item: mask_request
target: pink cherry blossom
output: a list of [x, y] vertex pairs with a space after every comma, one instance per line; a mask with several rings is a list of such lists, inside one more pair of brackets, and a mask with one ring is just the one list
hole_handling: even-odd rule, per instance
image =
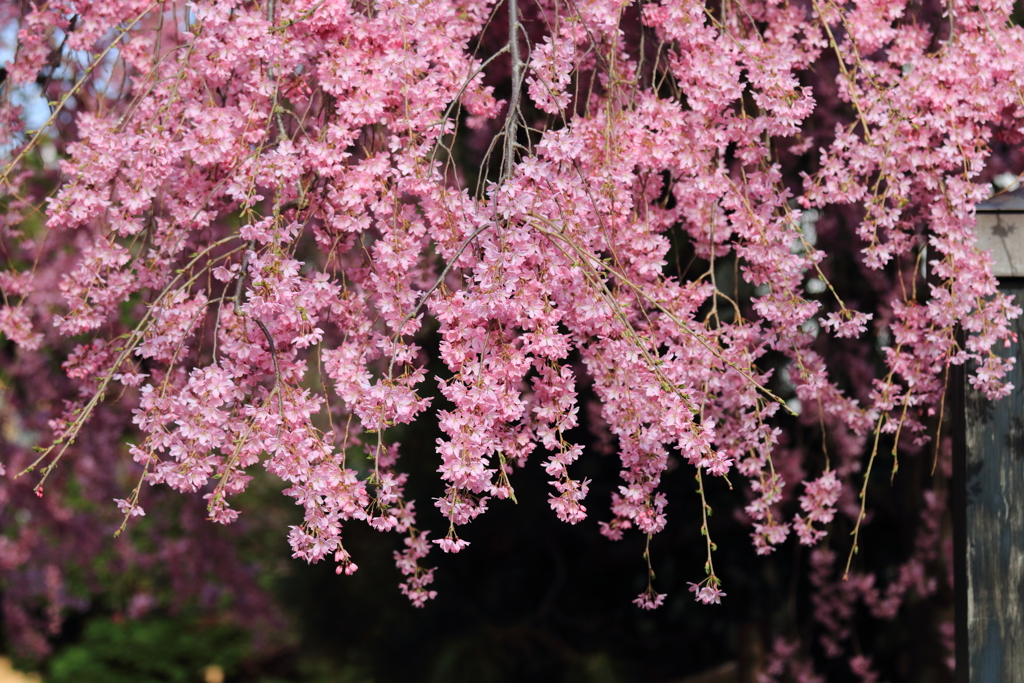
[[[844, 517], [856, 532], [810, 552], [810, 601], [826, 657], [843, 655], [857, 604], [879, 618], [893, 618], [908, 594], [932, 595], [942, 488], [924, 492], [914, 551], [886, 582], [848, 567], [872, 516], [862, 492], [881, 437], [898, 457], [942, 448], [950, 370], [969, 365], [969, 385], [992, 400], [1008, 395], [1018, 304], [998, 289], [990, 255], [977, 248], [976, 208], [994, 192], [988, 178], [1014, 164], [1023, 146], [1024, 35], [1004, 0], [952, 1], [940, 29], [930, 11], [903, 3], [752, 0], [741, 7], [690, 0], [495, 3], [491, 0], [416, 0], [191, 3], [187, 2], [0, 3], [0, 46], [10, 57], [0, 117], [5, 212], [0, 219], [0, 332], [10, 348], [11, 406], [22, 437], [0, 434], [0, 501], [43, 506], [49, 522], [84, 513], [62, 508], [49, 476], [64, 466], [96, 486], [86, 494], [133, 521], [154, 486], [203, 499], [208, 519], [227, 525], [247, 513], [235, 503], [255, 477], [268, 477], [302, 512], [286, 532], [294, 558], [334, 562], [343, 576], [358, 568], [341, 539], [351, 523], [402, 535], [400, 590], [418, 607], [435, 596], [429, 550], [473, 551], [473, 521], [493, 506], [512, 505], [521, 468], [544, 470], [552, 516], [570, 524], [592, 523], [611, 541], [643, 533], [649, 586], [634, 602], [645, 610], [659, 607], [650, 539], [686, 515], [700, 524], [699, 560], [686, 560], [696, 601], [717, 605], [725, 595], [713, 565], [718, 525], [707, 491], [731, 489], [734, 513], [760, 556], [793, 542], [816, 547]], [[434, 501], [411, 501], [396, 427], [432, 421], [441, 429], [433, 454], [439, 488]], [[3, 527], [0, 566], [22, 567], [49, 542], [31, 530]], [[766, 676], [818, 680], [790, 641], [777, 640]], [[619, 472], [609, 500], [594, 500], [587, 472], [596, 461]], [[695, 499], [668, 499], [669, 477], [695, 482]], [[43, 81], [43, 122], [21, 103]], [[27, 606], [41, 589], [27, 580], [12, 589]], [[845, 660], [860, 679], [874, 680], [870, 660]]]

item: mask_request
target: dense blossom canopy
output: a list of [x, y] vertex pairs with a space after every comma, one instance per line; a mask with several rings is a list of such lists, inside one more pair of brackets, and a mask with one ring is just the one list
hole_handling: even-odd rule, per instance
[[[838, 514], [850, 519], [855, 550], [868, 504], [863, 494], [875, 457], [922, 452], [944, 463], [942, 421], [951, 367], [971, 363], [970, 383], [992, 399], [1005, 395], [1008, 362], [996, 355], [1020, 310], [996, 289], [989, 255], [974, 248], [975, 205], [992, 194], [994, 172], [1010, 170], [1024, 131], [1024, 31], [1010, 23], [1011, 1], [787, 0], [292, 0], [181, 2], [52, 0], [0, 5], [4, 56], [0, 330], [5, 338], [1, 502], [63, 524], [76, 514], [49, 491], [70, 467], [86, 496], [141, 517], [152, 483], [203, 496], [210, 519], [227, 524], [239, 516], [231, 501], [263, 466], [304, 512], [287, 534], [296, 558], [335, 561], [340, 574], [358, 569], [341, 538], [351, 520], [404, 535], [401, 590], [419, 607], [434, 596], [428, 554], [473, 549], [472, 519], [515, 495], [517, 469], [541, 466], [551, 478], [550, 507], [567, 524], [595, 516], [608, 539], [663, 531], [670, 502], [659, 488], [666, 471], [681, 467], [695, 477], [699, 499], [672, 501], [673, 515], [701, 515], [706, 546], [689, 571], [696, 600], [718, 604], [726, 592], [713, 564], [715, 524], [704, 491], [712, 477], [728, 480], [759, 555], [789, 539], [814, 547]], [[923, 568], [937, 553], [942, 494], [928, 491], [917, 549], [888, 587], [861, 573], [836, 583], [853, 550], [845, 537], [811, 556], [816, 610], [831, 652], [842, 652], [844, 610], [861, 598], [878, 614], [894, 614], [906, 592], [936, 590]], [[439, 517], [408, 498], [396, 425], [438, 421]], [[17, 572], [54, 540], [18, 523], [0, 541], [0, 568], [8, 573], [7, 620], [29, 624], [16, 596], [58, 591]], [[609, 500], [592, 500], [575, 464], [591, 456], [571, 433], [581, 417], [621, 461], [621, 485]], [[770, 673], [813, 678], [779, 641]], [[652, 573], [636, 604], [651, 609], [664, 602]], [[785, 424], [816, 430], [815, 444], [791, 444]], [[833, 257], [843, 248], [854, 270], [838, 274]], [[870, 661], [858, 656], [850, 666], [869, 681]]]

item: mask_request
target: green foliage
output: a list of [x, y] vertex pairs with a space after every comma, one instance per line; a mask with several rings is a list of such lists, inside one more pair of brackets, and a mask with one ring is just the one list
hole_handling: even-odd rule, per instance
[[238, 629], [184, 619], [154, 618], [145, 620], [116, 622], [109, 619], [93, 619], [88, 622], [80, 642], [61, 651], [51, 660], [45, 680], [49, 683], [190, 683], [203, 680], [203, 668], [218, 664], [229, 676], [244, 657], [247, 649], [244, 637]]

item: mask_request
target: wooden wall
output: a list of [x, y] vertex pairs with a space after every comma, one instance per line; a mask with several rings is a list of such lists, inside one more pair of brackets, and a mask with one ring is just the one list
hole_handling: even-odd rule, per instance
[[[1024, 340], [1024, 318], [1014, 322], [1019, 341], [1008, 349], [998, 348], [1000, 355], [1018, 358], [1010, 380], [1016, 387], [1009, 397], [992, 403], [972, 389], [961, 372], [952, 386], [954, 453], [955, 578], [957, 586], [957, 683], [1024, 683], [1024, 365], [1020, 342]], [[1006, 278], [1001, 280], [1001, 290], [1015, 295], [1018, 304], [1024, 303], [1024, 278]]]

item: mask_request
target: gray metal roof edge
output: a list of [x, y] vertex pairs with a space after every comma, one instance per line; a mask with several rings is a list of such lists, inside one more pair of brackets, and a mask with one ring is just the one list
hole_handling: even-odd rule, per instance
[[1024, 211], [1024, 187], [1022, 187], [1010, 192], [1001, 192], [976, 205], [977, 212], [982, 213], [987, 213], [1003, 211]]

